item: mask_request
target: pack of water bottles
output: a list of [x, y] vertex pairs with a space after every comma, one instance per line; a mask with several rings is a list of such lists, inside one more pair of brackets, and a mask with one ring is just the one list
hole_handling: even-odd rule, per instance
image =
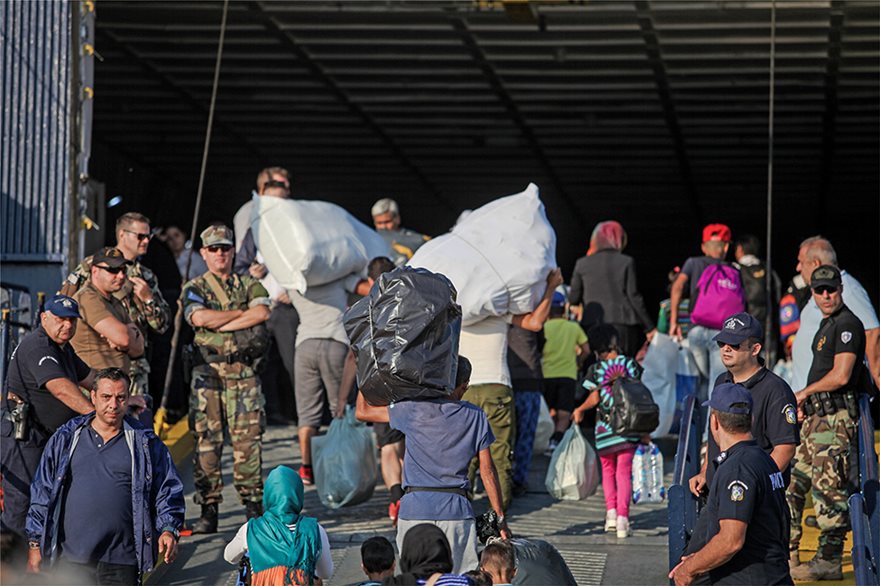
[[665, 500], [666, 492], [663, 483], [663, 470], [664, 466], [663, 455], [657, 446], [653, 442], [648, 444], [638, 444], [633, 460], [632, 471], [632, 491], [634, 503], [658, 503]]

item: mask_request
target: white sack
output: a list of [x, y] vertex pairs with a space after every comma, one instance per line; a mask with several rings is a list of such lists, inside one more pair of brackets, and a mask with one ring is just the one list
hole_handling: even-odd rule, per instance
[[525, 314], [534, 310], [544, 293], [547, 275], [556, 265], [556, 235], [546, 216], [544, 206], [539, 197], [539, 188], [530, 183], [524, 192], [495, 200], [475, 210], [455, 226], [450, 233], [435, 238], [421, 246], [410, 261], [409, 266], [425, 268], [445, 275], [452, 281], [458, 292], [458, 302], [462, 308], [464, 325], [472, 324], [490, 316]]
[[269, 270], [281, 287], [305, 293], [308, 287], [322, 285], [356, 274], [364, 276], [366, 267], [370, 260], [379, 256], [390, 257], [390, 251], [384, 239], [372, 229], [360, 222], [340, 206], [327, 202], [253, 196], [250, 223], [256, 246], [262, 255]]

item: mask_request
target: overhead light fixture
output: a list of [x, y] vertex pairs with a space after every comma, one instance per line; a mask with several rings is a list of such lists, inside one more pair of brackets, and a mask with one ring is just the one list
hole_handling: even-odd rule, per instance
[[118, 205], [122, 202], [123, 198], [123, 196], [119, 195], [117, 195], [113, 197], [107, 202], [107, 209], [112, 208]]

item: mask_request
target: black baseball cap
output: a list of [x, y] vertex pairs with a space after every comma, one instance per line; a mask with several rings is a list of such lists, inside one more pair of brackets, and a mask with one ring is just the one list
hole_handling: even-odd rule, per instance
[[72, 298], [66, 295], [56, 294], [48, 299], [44, 304], [44, 310], [50, 312], [55, 316], [69, 318], [73, 317], [77, 318], [81, 318], [78, 308], [78, 303]]
[[114, 247], [104, 247], [94, 254], [92, 260], [93, 264], [104, 263], [111, 268], [118, 268], [132, 263], [127, 260], [119, 249]]
[[810, 288], [815, 289], [824, 286], [835, 289], [839, 289], [842, 283], [842, 279], [841, 274], [838, 268], [831, 265], [823, 265], [816, 268], [811, 275]]
[[[721, 383], [713, 389], [710, 400], [701, 404], [705, 407], [710, 407], [716, 411], [734, 414], [742, 414], [746, 415], [751, 414], [753, 402], [751, 394], [743, 385], [735, 383]], [[749, 407], [736, 406], [732, 406], [741, 403], [747, 404]]]
[[763, 330], [759, 321], [749, 314], [745, 312], [741, 312], [730, 317], [725, 320], [721, 331], [713, 339], [717, 342], [729, 344], [737, 346], [750, 337], [753, 338], [763, 339]]

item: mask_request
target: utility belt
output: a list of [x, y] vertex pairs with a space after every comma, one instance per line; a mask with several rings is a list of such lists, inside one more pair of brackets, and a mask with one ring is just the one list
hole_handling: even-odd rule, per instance
[[414, 492], [435, 492], [457, 494], [466, 498], [470, 499], [470, 496], [467, 490], [462, 488], [446, 487], [431, 487], [407, 486], [404, 491], [407, 494]]
[[821, 417], [833, 415], [842, 410], [846, 410], [851, 418], [855, 420], [859, 417], [859, 407], [855, 390], [845, 390], [847, 391], [821, 392], [809, 396], [802, 406], [805, 415], [810, 416], [815, 414]]
[[193, 344], [188, 344], [183, 347], [181, 357], [183, 365], [184, 383], [188, 385], [191, 383], [192, 373], [193, 368], [207, 364], [243, 364], [247, 366], [256, 368], [256, 366], [262, 357], [264, 353], [258, 349], [247, 349], [233, 352], [228, 354], [207, 352], [198, 347]]

